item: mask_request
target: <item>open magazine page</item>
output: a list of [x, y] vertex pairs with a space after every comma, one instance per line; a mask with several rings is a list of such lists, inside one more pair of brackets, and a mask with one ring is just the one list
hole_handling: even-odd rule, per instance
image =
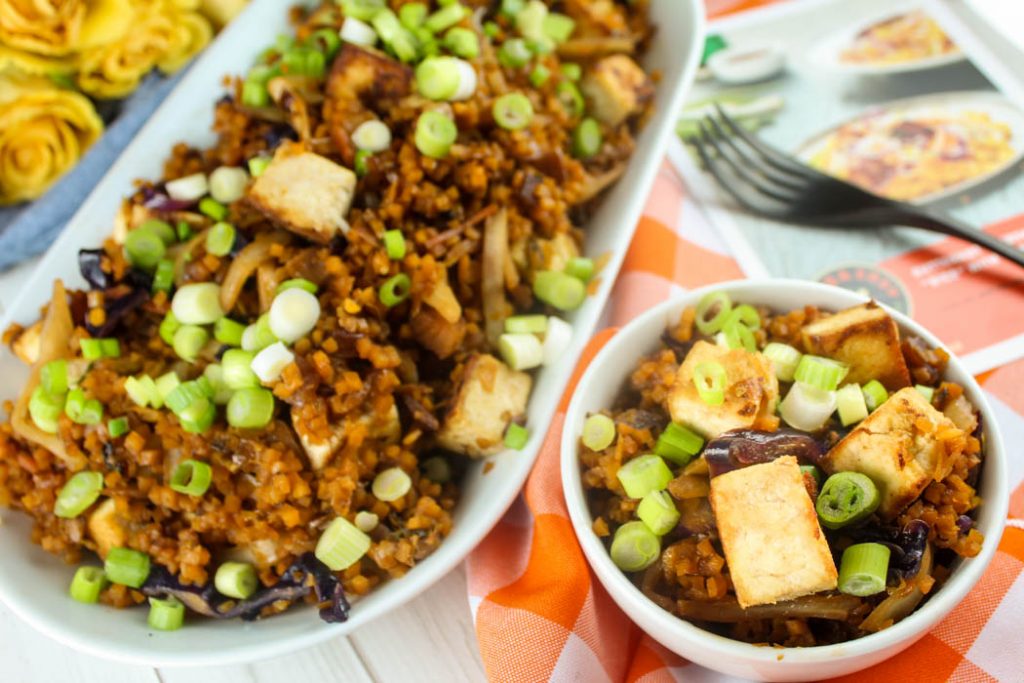
[[[888, 0], [793, 0], [712, 23], [709, 32], [721, 36], [728, 48], [778, 48], [784, 65], [780, 71], [752, 84], [728, 83], [730, 71], [720, 68], [696, 84], [680, 127], [681, 138], [696, 134], [699, 118], [716, 102], [767, 142], [827, 172], [879, 194], [941, 211], [1024, 247], [1024, 98], [1017, 75], [984, 53], [984, 47], [952, 19], [941, 1], [895, 2]], [[913, 316], [944, 339], [975, 373], [1024, 356], [1024, 316], [1010, 314], [1024, 309], [1024, 270], [979, 247], [908, 227], [866, 231], [781, 224], [742, 212], [701, 169], [693, 151], [680, 145], [670, 155], [692, 193], [700, 197], [707, 214], [747, 273], [818, 280], [862, 291]]]

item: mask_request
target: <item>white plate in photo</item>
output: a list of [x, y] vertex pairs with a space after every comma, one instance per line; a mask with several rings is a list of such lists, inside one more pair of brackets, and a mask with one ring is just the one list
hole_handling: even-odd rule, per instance
[[[891, 197], [913, 204], [926, 204], [958, 194], [983, 183], [1005, 171], [1024, 157], [1024, 113], [1001, 94], [987, 91], [964, 91], [928, 95], [898, 100], [871, 108], [815, 135], [799, 146], [794, 153], [801, 160], [809, 164], [845, 127], [874, 120], [880, 129], [900, 121], [912, 122], [924, 118], [939, 117], [953, 121], [971, 115], [978, 114], [986, 116], [995, 124], [1005, 125], [1009, 129], [1008, 154], [1003, 160], [979, 173], [951, 184], [941, 186], [912, 197]], [[860, 184], [864, 189], [887, 196], [877, 189]], [[900, 155], [898, 160], [906, 162], [906, 155]]]

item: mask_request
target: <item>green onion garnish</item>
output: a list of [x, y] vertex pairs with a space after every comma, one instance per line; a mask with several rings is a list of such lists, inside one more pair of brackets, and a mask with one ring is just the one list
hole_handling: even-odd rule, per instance
[[319, 539], [314, 552], [315, 557], [334, 571], [343, 571], [361, 559], [370, 548], [371, 540], [366, 534], [342, 517], [336, 517], [327, 527]]
[[372, 493], [377, 499], [386, 502], [393, 502], [405, 496], [411, 488], [411, 477], [399, 467], [391, 467], [376, 475], [371, 486]]
[[117, 438], [127, 433], [129, 426], [128, 420], [125, 416], [108, 420], [107, 427], [108, 433], [111, 438]]
[[501, 0], [500, 9], [500, 14], [507, 18], [514, 20], [520, 12], [524, 10], [526, 6], [526, 0]]
[[423, 112], [418, 119], [415, 134], [415, 143], [418, 150], [426, 156], [437, 159], [445, 157], [457, 138], [458, 130], [454, 121], [444, 113], [432, 110]]
[[584, 284], [578, 279], [562, 272], [552, 271], [538, 271], [535, 275], [533, 286], [533, 293], [541, 301], [561, 310], [572, 310], [578, 308], [586, 298], [586, 289]]
[[91, 425], [97, 424], [102, 420], [103, 406], [97, 399], [87, 399], [84, 392], [80, 387], [68, 393], [63, 409], [70, 419], [78, 424]]
[[484, 23], [483, 28], [484, 35], [492, 39], [496, 38], [501, 33], [501, 29], [499, 25], [493, 21], [488, 21]]
[[226, 256], [230, 253], [234, 243], [236, 235], [236, 231], [233, 225], [224, 221], [220, 221], [210, 228], [206, 236], [205, 246], [207, 253], [220, 257]]
[[137, 405], [143, 407], [149, 406], [157, 409], [163, 405], [163, 401], [160, 395], [153, 379], [145, 374], [138, 377], [129, 377], [125, 380], [124, 387], [126, 393], [133, 402]]
[[154, 269], [163, 257], [166, 251], [166, 245], [159, 235], [152, 231], [139, 228], [129, 232], [125, 238], [124, 249], [126, 257], [132, 265], [147, 271]]
[[103, 358], [102, 348], [99, 339], [83, 339], [80, 340], [80, 347], [83, 357], [87, 360], [97, 360]]
[[378, 293], [380, 301], [388, 308], [394, 307], [404, 301], [409, 295], [411, 291], [411, 281], [408, 275], [400, 273], [385, 281], [380, 287]]
[[104, 479], [102, 473], [89, 471], [80, 471], [71, 476], [61, 489], [57, 496], [54, 508], [54, 515], [60, 518], [69, 519], [77, 517], [94, 503], [99, 497], [104, 487]]
[[67, 365], [66, 359], [57, 359], [48, 362], [41, 368], [40, 375], [40, 384], [46, 393], [56, 396], [66, 393], [69, 387]]
[[386, 7], [385, 0], [341, 0], [341, 4], [343, 12], [346, 17], [351, 17], [363, 21], [367, 21], [373, 18], [378, 12]]
[[702, 401], [707, 405], [716, 406], [723, 405], [726, 386], [728, 381], [725, 369], [720, 362], [713, 361], [706, 361], [698, 364], [694, 370], [693, 382]]
[[934, 389], [924, 385], [918, 384], [913, 387], [928, 403], [932, 402], [934, 394]]
[[575, 118], [582, 115], [585, 108], [585, 103], [582, 94], [577, 86], [573, 82], [564, 81], [556, 87], [556, 96], [559, 102], [568, 115]]
[[788, 382], [793, 381], [796, 368], [802, 355], [798, 350], [791, 346], [786, 344], [775, 342], [771, 342], [764, 348], [763, 353], [771, 362], [776, 376], [778, 380]]
[[204, 398], [194, 403], [178, 414], [179, 421], [183, 429], [187, 432], [195, 434], [199, 434], [205, 432], [212, 424], [216, 416], [216, 407], [212, 400], [208, 398]]
[[165, 599], [149, 598], [150, 609], [147, 618], [147, 623], [151, 629], [162, 631], [174, 631], [183, 627], [185, 612], [184, 604], [173, 596]]
[[521, 67], [527, 64], [532, 58], [532, 54], [525, 40], [518, 38], [512, 38], [505, 41], [500, 48], [498, 52], [498, 60], [501, 65], [506, 67], [515, 68]]
[[624, 524], [616, 530], [610, 549], [610, 555], [613, 562], [619, 569], [629, 572], [640, 571], [652, 565], [659, 558], [661, 549], [659, 537], [654, 533], [641, 521], [635, 521]]
[[658, 438], [654, 450], [655, 454], [677, 465], [682, 466], [688, 464], [693, 457], [699, 453], [704, 444], [704, 439], [685, 427], [676, 423], [670, 423]]
[[756, 341], [750, 328], [738, 321], [730, 320], [723, 326], [722, 333], [729, 349], [743, 349], [752, 353], [757, 351]]
[[364, 510], [359, 512], [355, 515], [354, 524], [361, 532], [368, 533], [374, 530], [379, 524], [379, 517], [377, 514]]
[[202, 400], [210, 398], [210, 394], [206, 389], [207, 384], [196, 380], [182, 382], [176, 386], [164, 397], [164, 401], [169, 409], [176, 414], [179, 415], [191, 406]]
[[35, 425], [44, 432], [52, 434], [58, 433], [59, 419], [64, 410], [65, 403], [63, 395], [53, 395], [46, 392], [41, 385], [35, 388], [30, 398], [28, 409], [30, 417]]
[[572, 147], [573, 155], [581, 159], [588, 159], [597, 154], [603, 143], [603, 137], [600, 126], [596, 120], [592, 118], [584, 118], [574, 130], [572, 136]]
[[101, 568], [93, 566], [81, 566], [76, 570], [69, 588], [69, 594], [71, 598], [81, 603], [92, 604], [98, 602], [100, 594], [106, 583], [106, 576]]
[[880, 493], [870, 478], [859, 472], [848, 471], [835, 473], [828, 478], [823, 485], [816, 501], [816, 510], [823, 526], [830, 529], [838, 529], [864, 520], [876, 510], [880, 502]]
[[359, 178], [365, 177], [369, 171], [369, 159], [373, 156], [372, 152], [364, 149], [356, 150], [353, 163], [353, 169]]
[[264, 427], [272, 421], [275, 404], [275, 400], [272, 392], [262, 388], [251, 387], [236, 390], [227, 403], [226, 415], [228, 423], [233, 427], [247, 429], [255, 429]]
[[382, 9], [374, 14], [369, 20], [382, 41], [401, 62], [412, 63], [417, 57], [417, 48], [415, 36], [399, 22], [398, 17], [389, 9]]
[[248, 79], [243, 82], [241, 97], [241, 101], [244, 106], [254, 108], [260, 108], [267, 107], [270, 103], [270, 96], [265, 84], [256, 80]]
[[509, 424], [504, 437], [504, 443], [505, 447], [514, 450], [522, 450], [528, 442], [529, 436], [529, 431], [524, 427], [514, 422]]
[[671, 471], [662, 458], [656, 455], [649, 454], [639, 456], [623, 464], [617, 472], [617, 477], [628, 497], [636, 499], [641, 499], [650, 492], [664, 490], [673, 477]]
[[236, 390], [259, 387], [260, 383], [258, 378], [250, 367], [255, 356], [254, 352], [237, 349], [231, 349], [223, 354], [222, 361], [224, 383], [231, 389]]
[[169, 345], [173, 345], [173, 338], [174, 334], [181, 325], [172, 311], [168, 311], [161, 323], [159, 327], [159, 335], [163, 341]]
[[226, 317], [222, 317], [214, 325], [214, 337], [219, 343], [231, 346], [237, 347], [241, 345], [241, 340], [246, 326], [236, 321]]
[[707, 335], [712, 335], [721, 330], [732, 310], [731, 299], [727, 293], [720, 291], [707, 293], [698, 303], [696, 310], [695, 324], [701, 333]]
[[656, 491], [648, 494], [643, 498], [637, 508], [637, 516], [652, 532], [659, 536], [663, 536], [674, 529], [680, 518], [680, 514], [673, 499], [667, 491]]
[[230, 399], [234, 392], [225, 382], [223, 368], [221, 364], [213, 363], [206, 366], [203, 372], [203, 376], [213, 389], [213, 402], [217, 405], [226, 405]]
[[212, 480], [212, 470], [209, 464], [192, 459], [183, 460], [175, 469], [169, 483], [170, 488], [177, 492], [192, 496], [202, 496], [208, 489]]
[[249, 159], [248, 162], [249, 173], [254, 178], [261, 176], [270, 164], [272, 159], [266, 156], [257, 156]]
[[603, 414], [593, 414], [585, 420], [581, 439], [584, 446], [594, 451], [600, 451], [610, 447], [615, 440], [617, 432], [613, 419]]
[[457, 56], [466, 59], [471, 59], [476, 58], [479, 54], [479, 42], [477, 36], [471, 29], [460, 27], [453, 27], [446, 33], [442, 44], [450, 51]]
[[222, 221], [228, 216], [228, 209], [227, 207], [211, 197], [206, 197], [199, 201], [199, 211], [215, 221]]
[[176, 233], [172, 226], [166, 222], [158, 219], [148, 219], [138, 226], [137, 230], [144, 230], [152, 232], [157, 235], [166, 246], [173, 244], [176, 240]]
[[182, 324], [201, 325], [213, 324], [226, 313], [220, 306], [220, 286], [211, 282], [185, 284], [177, 289], [172, 302], [172, 311], [176, 319]]
[[400, 23], [406, 28], [413, 31], [421, 27], [429, 11], [427, 5], [419, 2], [413, 2], [400, 6], [398, 15]]
[[181, 384], [179, 377], [174, 371], [169, 371], [155, 380], [156, 390], [162, 403], [166, 402], [167, 397]]
[[280, 63], [283, 73], [290, 75], [307, 77], [315, 79], [322, 78], [325, 72], [326, 62], [325, 55], [318, 50], [302, 47], [295, 47], [285, 51], [281, 57]]
[[169, 293], [173, 287], [174, 281], [174, 262], [168, 259], [161, 259], [157, 264], [152, 283], [152, 292], [162, 291]]
[[563, 63], [560, 67], [561, 74], [567, 79], [571, 81], [578, 81], [582, 76], [582, 69], [580, 65], [576, 63]]
[[568, 40], [575, 28], [575, 21], [566, 15], [557, 13], [549, 13], [543, 18], [542, 28], [544, 35], [556, 43], [562, 43]]
[[121, 547], [115, 547], [109, 551], [104, 563], [104, 571], [108, 579], [113, 583], [138, 589], [144, 584], [150, 573], [150, 559], [148, 555], [139, 551]]
[[846, 364], [827, 358], [807, 354], [802, 357], [794, 373], [794, 379], [799, 382], [824, 391], [835, 391], [850, 369]]
[[751, 330], [758, 330], [761, 326], [761, 319], [757, 310], [752, 306], [748, 304], [741, 304], [733, 308], [723, 326], [733, 322], [746, 326]]
[[383, 236], [384, 245], [389, 259], [394, 260], [399, 260], [403, 259], [406, 253], [406, 244], [404, 236], [401, 230], [393, 229], [385, 232]]
[[880, 593], [886, 589], [886, 580], [891, 551], [888, 546], [878, 543], [862, 543], [849, 546], [844, 550], [840, 564], [838, 583], [838, 590], [843, 593], [860, 597], [864, 597]]
[[229, 597], [243, 600], [254, 594], [260, 585], [255, 569], [251, 564], [238, 562], [226, 562], [218, 567], [214, 580], [214, 584], [218, 592]]
[[529, 75], [529, 79], [532, 86], [536, 88], [540, 88], [549, 80], [551, 73], [549, 69], [543, 65], [539, 64], [532, 68]]
[[301, 278], [295, 278], [286, 280], [279, 284], [275, 290], [275, 297], [285, 291], [292, 289], [300, 289], [315, 295], [318, 291], [317, 285], [307, 279]]
[[888, 398], [888, 393], [884, 386], [877, 380], [871, 380], [862, 387], [862, 391], [864, 395], [866, 404], [869, 411], [873, 411], [885, 402]]
[[858, 384], [854, 383], [842, 387], [836, 394], [836, 400], [838, 415], [843, 426], [848, 426], [864, 419], [869, 415], [863, 392]]
[[385, 151], [391, 146], [392, 135], [388, 126], [378, 119], [370, 119], [360, 124], [352, 134], [351, 139], [356, 146], [358, 150], [364, 150], [373, 153]]
[[544, 357], [543, 346], [539, 338], [533, 334], [516, 334], [504, 333], [499, 336], [498, 348], [501, 355], [506, 364], [513, 370], [525, 370], [535, 368], [541, 365]]
[[462, 21], [469, 13], [469, 9], [459, 3], [455, 3], [441, 8], [428, 16], [422, 26], [427, 30], [433, 33], [439, 33], [446, 30]]
[[197, 325], [186, 324], [180, 327], [175, 333], [172, 344], [174, 351], [179, 357], [187, 362], [191, 363], [195, 362], [196, 356], [209, 340], [209, 334], [206, 329]]
[[341, 47], [341, 39], [336, 31], [329, 29], [319, 29], [309, 36], [305, 41], [306, 45], [320, 51], [329, 59], [333, 57]]
[[592, 259], [584, 257], [574, 257], [569, 259], [565, 267], [564, 272], [586, 283], [593, 278], [595, 270], [595, 265]]
[[524, 95], [520, 93], [510, 93], [497, 98], [492, 107], [492, 113], [496, 122], [501, 127], [508, 130], [518, 130], [524, 128], [533, 120], [534, 112], [530, 100]]
[[513, 334], [543, 334], [548, 329], [548, 317], [537, 313], [536, 315], [525, 315], [511, 316], [505, 319], [504, 326], [504, 331]]

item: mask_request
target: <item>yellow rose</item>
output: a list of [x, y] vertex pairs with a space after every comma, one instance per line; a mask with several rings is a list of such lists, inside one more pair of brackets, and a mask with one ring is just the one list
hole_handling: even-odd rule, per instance
[[77, 162], [81, 156], [101, 135], [103, 126], [90, 101], [79, 93], [59, 88], [46, 78], [21, 75], [0, 75], [0, 205], [37, 198]]
[[0, 0], [0, 42], [12, 47], [44, 55], [62, 56], [78, 50], [119, 39], [128, 29], [129, 6], [130, 0]]

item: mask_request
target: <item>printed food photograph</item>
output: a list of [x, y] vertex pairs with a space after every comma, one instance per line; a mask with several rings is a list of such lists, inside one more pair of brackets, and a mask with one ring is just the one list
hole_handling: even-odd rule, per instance
[[329, 681], [666, 681], [1015, 680], [1021, 670], [1016, 623], [1024, 564], [1024, 467], [1012, 450], [1024, 436], [1024, 329], [1015, 307], [1024, 303], [1024, 222], [1018, 220], [1024, 165], [1024, 81], [1010, 64], [1024, 53], [971, 4], [940, 0], [49, 0], [0, 0], [0, 525], [0, 650], [10, 681], [165, 683], [307, 679]]

